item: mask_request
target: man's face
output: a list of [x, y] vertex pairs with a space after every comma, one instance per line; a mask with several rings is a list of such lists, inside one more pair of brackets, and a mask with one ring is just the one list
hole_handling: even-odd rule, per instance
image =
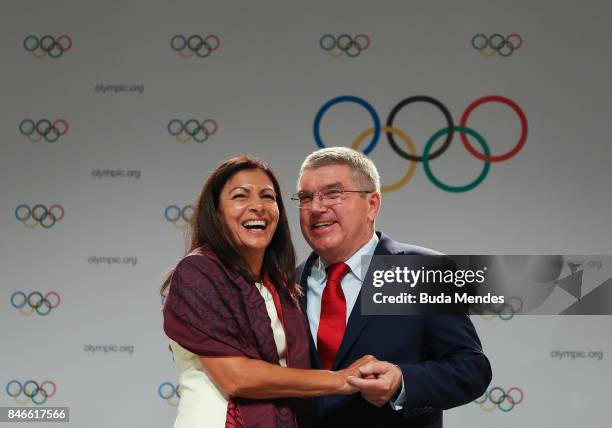
[[[343, 262], [349, 258], [373, 236], [373, 224], [380, 206], [380, 195], [375, 192], [364, 195], [357, 193], [344, 193], [337, 204], [327, 207], [316, 194], [308, 208], [300, 208], [300, 226], [304, 237], [314, 251], [328, 263]], [[333, 164], [311, 169], [306, 169], [303, 173], [298, 184], [298, 191], [312, 193], [317, 192], [324, 192], [331, 189], [348, 190], [375, 190], [360, 188], [353, 178], [351, 169], [348, 165]]]

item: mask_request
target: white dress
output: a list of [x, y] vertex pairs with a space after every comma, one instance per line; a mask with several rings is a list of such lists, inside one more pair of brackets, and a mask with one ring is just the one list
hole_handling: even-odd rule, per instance
[[[180, 373], [178, 390], [180, 397], [177, 417], [174, 424], [174, 428], [208, 428], [225, 427], [227, 409], [229, 397], [216, 385], [197, 355], [187, 350], [174, 341], [170, 341], [170, 345], [176, 365]], [[272, 295], [262, 283], [255, 283], [264, 300], [270, 320], [276, 346], [278, 352], [280, 365], [286, 366], [286, 339], [284, 330], [277, 314]]]

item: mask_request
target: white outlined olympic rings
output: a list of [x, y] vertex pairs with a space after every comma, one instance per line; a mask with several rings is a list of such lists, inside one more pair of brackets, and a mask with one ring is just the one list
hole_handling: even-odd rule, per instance
[[189, 119], [184, 122], [179, 119], [174, 119], [169, 122], [167, 126], [167, 130], [170, 135], [175, 136], [178, 142], [185, 143], [193, 140], [199, 143], [205, 142], [208, 138], [216, 133], [218, 129], [218, 125], [216, 121], [209, 118], [200, 122], [195, 119]]
[[503, 57], [510, 57], [514, 52], [522, 47], [523, 43], [522, 37], [516, 33], [511, 33], [504, 37], [503, 34], [495, 33], [487, 37], [485, 34], [479, 33], [472, 37], [471, 42], [472, 47], [480, 52], [485, 57], [491, 57], [497, 53], [499, 55]]
[[[5, 389], [7, 394], [15, 400], [19, 404], [25, 404], [31, 400], [33, 404], [40, 405], [44, 404], [47, 400], [55, 395], [57, 391], [57, 385], [52, 381], [46, 380], [39, 385], [37, 381], [29, 380], [22, 384], [20, 381], [13, 379], [7, 383]], [[48, 386], [52, 386], [52, 392], [48, 391]], [[23, 394], [24, 398], [19, 397]]]
[[177, 407], [181, 396], [180, 393], [180, 385], [175, 385], [169, 382], [164, 382], [159, 385], [158, 390], [159, 397], [165, 400], [169, 405], [173, 407]]
[[22, 135], [27, 136], [28, 140], [33, 143], [39, 142], [44, 138], [49, 143], [53, 143], [68, 132], [69, 128], [68, 122], [64, 119], [57, 119], [52, 122], [47, 119], [41, 119], [35, 122], [33, 119], [27, 118], [20, 122], [19, 126], [19, 130]]
[[41, 292], [37, 291], [31, 292], [27, 295], [21, 291], [16, 291], [11, 296], [10, 300], [11, 304], [14, 308], [18, 309], [21, 314], [26, 315], [30, 315], [35, 312], [42, 316], [48, 315], [51, 311], [51, 310], [56, 308], [60, 305], [61, 301], [60, 295], [54, 291], [50, 291], [43, 296]]
[[182, 209], [177, 205], [172, 204], [167, 206], [164, 212], [164, 216], [167, 221], [173, 223], [176, 228], [182, 229], [187, 228], [193, 216], [195, 208], [191, 205], [185, 205]]
[[186, 36], [181, 34], [177, 34], [172, 37], [170, 41], [170, 45], [173, 50], [178, 52], [183, 58], [189, 58], [194, 56], [194, 54], [201, 58], [206, 58], [220, 47], [220, 40], [219, 36], [212, 34], [203, 37], [199, 35], [194, 35]]
[[522, 389], [518, 387], [510, 387], [507, 392], [501, 387], [496, 386], [486, 391], [480, 398], [473, 401], [474, 403], [479, 405], [481, 409], [488, 412], [492, 411], [496, 408], [504, 412], [509, 412], [512, 410], [524, 400], [524, 393]]
[[353, 37], [348, 34], [343, 34], [337, 37], [336, 37], [331, 34], [324, 34], [319, 41], [319, 45], [323, 50], [327, 51], [330, 56], [334, 58], [338, 58], [344, 54], [353, 58], [359, 56], [361, 52], [367, 50], [370, 45], [370, 38], [364, 34], [360, 34]]
[[[374, 149], [380, 138], [381, 131], [385, 132], [389, 143], [396, 154], [412, 162], [423, 162], [424, 170], [427, 176], [433, 184], [443, 190], [455, 193], [468, 191], [478, 186], [488, 174], [490, 163], [504, 161], [516, 155], [523, 147], [527, 139], [528, 131], [527, 119], [522, 109], [513, 101], [505, 97], [497, 95], [484, 96], [473, 101], [466, 109], [461, 117], [459, 126], [455, 125], [451, 114], [447, 107], [435, 98], [423, 95], [413, 96], [404, 99], [391, 109], [384, 128], [376, 111], [372, 105], [364, 99], [356, 96], [348, 95], [343, 95], [331, 99], [324, 103], [315, 116], [313, 127], [314, 140], [318, 147], [322, 148], [326, 147], [321, 137], [320, 130], [320, 124], [323, 117], [330, 108], [340, 103], [354, 103], [363, 107], [371, 116], [374, 126], [362, 132], [353, 142], [352, 148], [358, 151], [364, 139], [371, 135], [370, 141], [362, 151], [366, 156]], [[470, 114], [479, 106], [490, 102], [495, 102], [503, 104], [511, 108], [518, 117], [521, 125], [521, 133], [517, 144], [509, 151], [500, 155], [491, 155], [489, 148], [483, 137], [473, 129], [467, 127], [467, 121]], [[453, 186], [442, 182], [434, 176], [429, 163], [446, 151], [452, 141], [455, 132], [459, 132], [463, 144], [469, 153], [485, 162], [482, 172], [474, 181], [465, 185]], [[394, 127], [393, 122], [398, 112], [406, 106], [418, 102], [424, 102], [432, 105], [440, 110], [445, 119], [446, 125], [432, 136], [426, 144], [422, 156], [417, 156], [410, 146], [412, 142], [406, 133]], [[402, 179], [395, 183], [380, 187], [384, 192], [397, 190], [408, 182], [412, 176], [412, 165], [408, 172]], [[409, 154], [395, 142], [394, 134], [400, 137], [408, 148]], [[482, 148], [482, 152], [475, 149], [467, 138], [466, 134], [474, 138]], [[429, 154], [435, 142], [441, 137], [445, 137], [441, 147]]]
[[506, 321], [511, 320], [514, 316], [522, 311], [524, 305], [523, 301], [520, 297], [516, 296], [512, 296], [506, 301], [503, 304], [493, 305], [488, 309], [494, 313], [490, 314], [482, 315], [480, 317], [486, 320], [491, 320], [498, 316], [502, 320]]
[[[63, 207], [58, 204], [53, 204], [48, 208], [42, 204], [37, 204], [30, 208], [30, 206], [26, 204], [19, 204], [15, 210], [15, 218], [23, 223], [27, 228], [31, 229], [35, 227], [39, 224], [43, 227], [48, 229], [54, 226], [56, 222], [61, 221], [64, 217], [65, 212]], [[28, 222], [31, 218], [33, 221]]]
[[58, 58], [71, 49], [73, 44], [71, 37], [65, 33], [56, 38], [50, 35], [46, 35], [40, 38], [34, 35], [29, 35], [25, 37], [22, 44], [25, 50], [31, 53], [33, 57], [38, 59], [47, 55], [52, 58]]

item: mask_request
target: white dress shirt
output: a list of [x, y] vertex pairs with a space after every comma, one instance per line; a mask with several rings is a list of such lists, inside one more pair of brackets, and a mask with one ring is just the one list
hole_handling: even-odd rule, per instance
[[[344, 277], [341, 282], [341, 286], [346, 300], [346, 323], [347, 323], [360, 292], [364, 277], [366, 272], [362, 268], [362, 256], [372, 256], [379, 241], [378, 237], [375, 232], [371, 239], [347, 260], [344, 262], [349, 266], [350, 270]], [[327, 278], [326, 271], [328, 264], [319, 257], [314, 262], [307, 280], [307, 314], [310, 331], [317, 347], [317, 338], [321, 309], [321, 301]], [[389, 403], [394, 410], [401, 410], [406, 397], [404, 387], [403, 377], [402, 380], [402, 388], [400, 393], [396, 400]]]

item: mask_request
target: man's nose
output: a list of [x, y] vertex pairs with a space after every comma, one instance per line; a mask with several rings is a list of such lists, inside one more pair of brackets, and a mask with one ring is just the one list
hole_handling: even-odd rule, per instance
[[327, 211], [328, 207], [326, 207], [323, 203], [321, 196], [318, 193], [313, 195], [313, 198], [311, 204], [311, 211], [314, 212], [323, 212]]

